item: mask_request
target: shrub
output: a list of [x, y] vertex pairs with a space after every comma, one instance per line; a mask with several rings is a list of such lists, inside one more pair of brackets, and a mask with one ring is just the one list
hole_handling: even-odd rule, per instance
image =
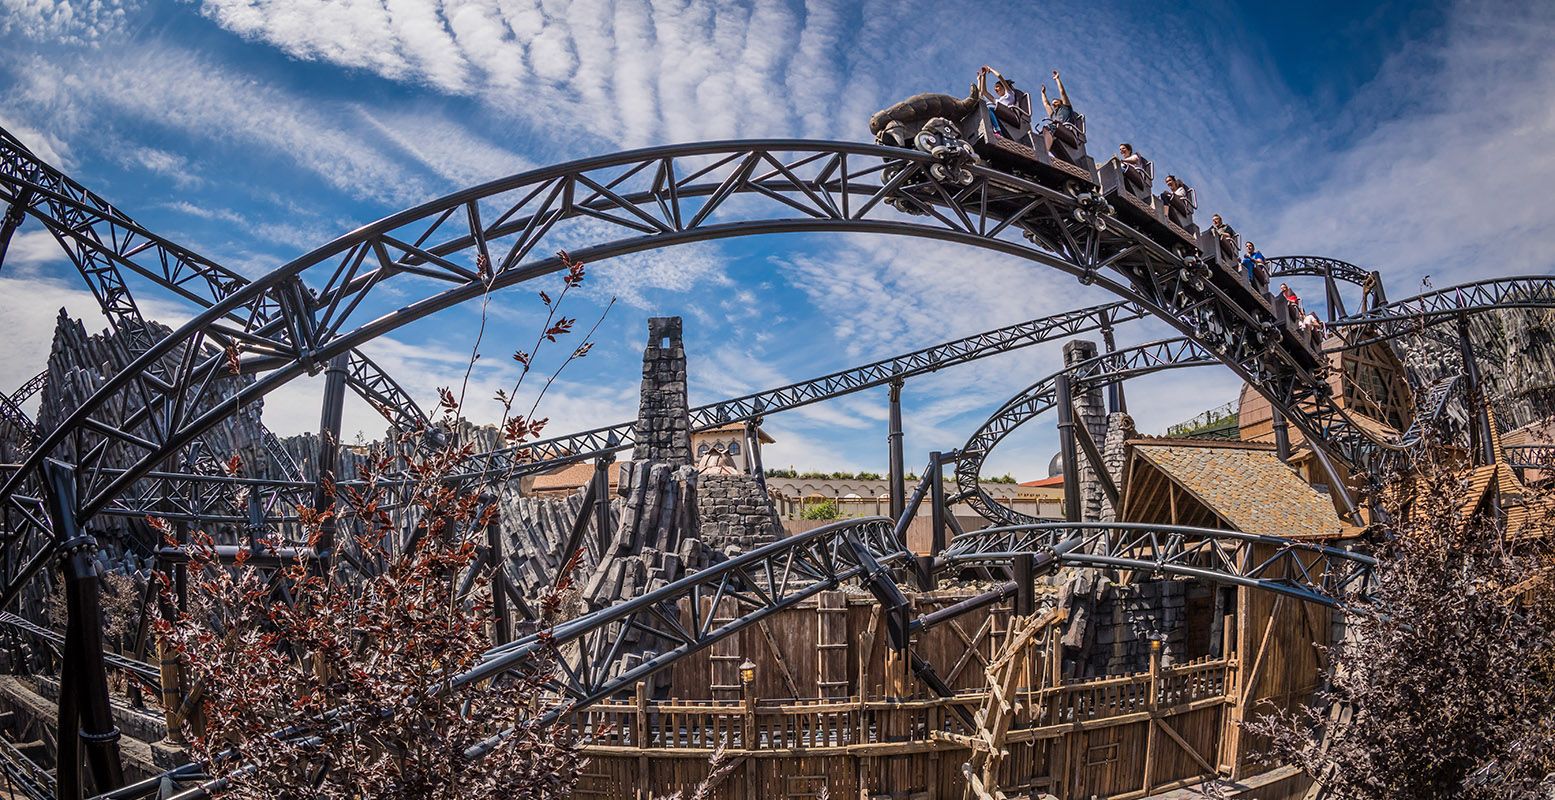
[[839, 516], [839, 508], [837, 502], [832, 499], [825, 499], [818, 502], [807, 504], [801, 511], [801, 518], [807, 520], [836, 520]]

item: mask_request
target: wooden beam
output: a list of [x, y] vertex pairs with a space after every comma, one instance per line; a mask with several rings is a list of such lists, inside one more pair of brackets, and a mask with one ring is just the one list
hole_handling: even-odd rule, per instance
[[1200, 766], [1204, 768], [1207, 774], [1217, 774], [1217, 769], [1195, 749], [1188, 744], [1169, 724], [1159, 717], [1153, 717], [1151, 722], [1165, 733], [1195, 760]]
[[1256, 686], [1265, 658], [1277, 617], [1282, 607], [1286, 596], [1282, 594], [1275, 598], [1262, 638], [1259, 648], [1248, 674], [1248, 678], [1242, 689], [1240, 705], [1244, 710]]
[[[947, 684], [951, 685], [978, 652], [975, 646], [968, 646], [951, 670], [945, 675], [944, 679]], [[992, 613], [984, 618], [982, 624], [972, 638], [974, 642], [982, 639], [990, 630], [992, 619]]]
[[757, 626], [764, 638], [779, 668], [780, 675], [783, 679], [793, 698], [797, 699], [802, 696], [797, 682], [774, 636], [766, 619], [760, 619]]

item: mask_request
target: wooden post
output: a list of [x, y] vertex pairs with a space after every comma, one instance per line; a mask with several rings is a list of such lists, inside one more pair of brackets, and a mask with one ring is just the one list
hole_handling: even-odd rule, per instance
[[1147, 724], [1147, 737], [1143, 770], [1143, 780], [1141, 791], [1148, 795], [1153, 785], [1153, 771], [1158, 738], [1157, 734], [1159, 707], [1159, 680], [1162, 650], [1162, 640], [1154, 635], [1150, 638], [1149, 653], [1149, 687], [1148, 706], [1150, 713], [1150, 718]]
[[647, 682], [639, 680], [635, 686], [635, 707], [633, 737], [633, 743], [638, 749], [637, 770], [638, 768], [636, 795], [639, 800], [647, 800], [652, 797], [650, 775], [650, 763], [645, 750], [650, 746], [648, 717], [649, 711]]
[[[760, 747], [757, 738], [756, 700], [753, 670], [747, 662], [741, 668], [741, 682], [743, 689], [743, 749], [749, 754], [753, 754]], [[748, 755], [744, 760], [746, 796], [750, 798], [757, 798], [757, 770], [758, 760]]]

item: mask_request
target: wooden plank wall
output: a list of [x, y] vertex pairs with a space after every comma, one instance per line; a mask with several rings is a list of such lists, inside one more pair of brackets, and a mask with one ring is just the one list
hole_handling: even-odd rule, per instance
[[[1319, 645], [1330, 644], [1333, 616], [1328, 608], [1240, 586], [1237, 590], [1237, 649], [1241, 663], [1233, 723], [1279, 710], [1293, 710], [1316, 690], [1326, 671], [1326, 661]], [[1234, 728], [1226, 738], [1226, 748], [1222, 754], [1222, 765], [1233, 769], [1237, 777], [1258, 770], [1253, 757], [1268, 743], [1261, 738], [1245, 734]], [[1254, 562], [1270, 557], [1273, 546], [1263, 545], [1254, 549]]]
[[[720, 745], [730, 748], [738, 764], [712, 795], [723, 800], [772, 800], [815, 797], [823, 784], [833, 798], [896, 798], [918, 800], [961, 798], [965, 783], [959, 770], [971, 753], [961, 744], [932, 737], [931, 731], [970, 734], [952, 706], [974, 711], [983, 703], [986, 666], [998, 651], [1010, 626], [1010, 608], [1002, 604], [975, 611], [923, 633], [913, 646], [959, 693], [953, 700], [933, 698], [890, 649], [884, 620], [871, 597], [831, 591], [753, 626], [674, 666], [672, 701], [620, 697], [594, 707], [579, 724], [610, 727], [591, 752], [578, 797], [642, 798], [689, 788], [707, 774], [709, 754]], [[1041, 688], [1050, 658], [1044, 644], [1033, 653], [1021, 734], [1012, 738], [1000, 772], [1006, 792], [1047, 791], [1064, 798], [1137, 798], [1192, 782], [1217, 767], [1251, 775], [1257, 742], [1237, 730], [1243, 697], [1253, 706], [1290, 708], [1310, 694], [1324, 668], [1314, 642], [1326, 642], [1331, 619], [1325, 610], [1257, 591], [1237, 588], [1235, 629], [1224, 631], [1225, 656], [1159, 669], [1155, 684], [1146, 673]], [[749, 706], [722, 687], [737, 681], [737, 664], [748, 657], [757, 667]], [[916, 615], [944, 607], [971, 592], [923, 593], [912, 598]], [[740, 612], [720, 607], [720, 618]]]
[[[832, 797], [958, 799], [964, 789], [960, 766], [971, 757], [965, 745], [970, 730], [961, 724], [954, 708], [975, 709], [984, 701], [978, 693], [947, 700], [790, 703], [786, 704], [609, 702], [594, 707], [579, 724], [614, 726], [589, 751], [590, 761], [579, 796], [633, 798], [690, 788], [708, 774], [710, 754], [721, 746], [734, 769], [711, 796], [728, 800], [767, 800], [814, 797], [823, 784]], [[1046, 791], [1067, 798], [1136, 798], [1199, 780], [1220, 748], [1233, 680], [1231, 662], [1225, 659], [1154, 669], [1147, 673], [1019, 691], [1021, 724], [1004, 744], [1009, 753], [999, 772], [1005, 792]], [[930, 731], [947, 731], [952, 739], [932, 735]]]

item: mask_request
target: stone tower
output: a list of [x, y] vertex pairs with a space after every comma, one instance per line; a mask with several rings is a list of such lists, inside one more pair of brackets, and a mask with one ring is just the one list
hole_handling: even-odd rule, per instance
[[653, 317], [648, 320], [649, 339], [644, 352], [640, 407], [632, 460], [668, 464], [675, 467], [692, 466], [692, 456], [686, 382], [686, 359], [682, 341], [682, 323], [680, 317]]

